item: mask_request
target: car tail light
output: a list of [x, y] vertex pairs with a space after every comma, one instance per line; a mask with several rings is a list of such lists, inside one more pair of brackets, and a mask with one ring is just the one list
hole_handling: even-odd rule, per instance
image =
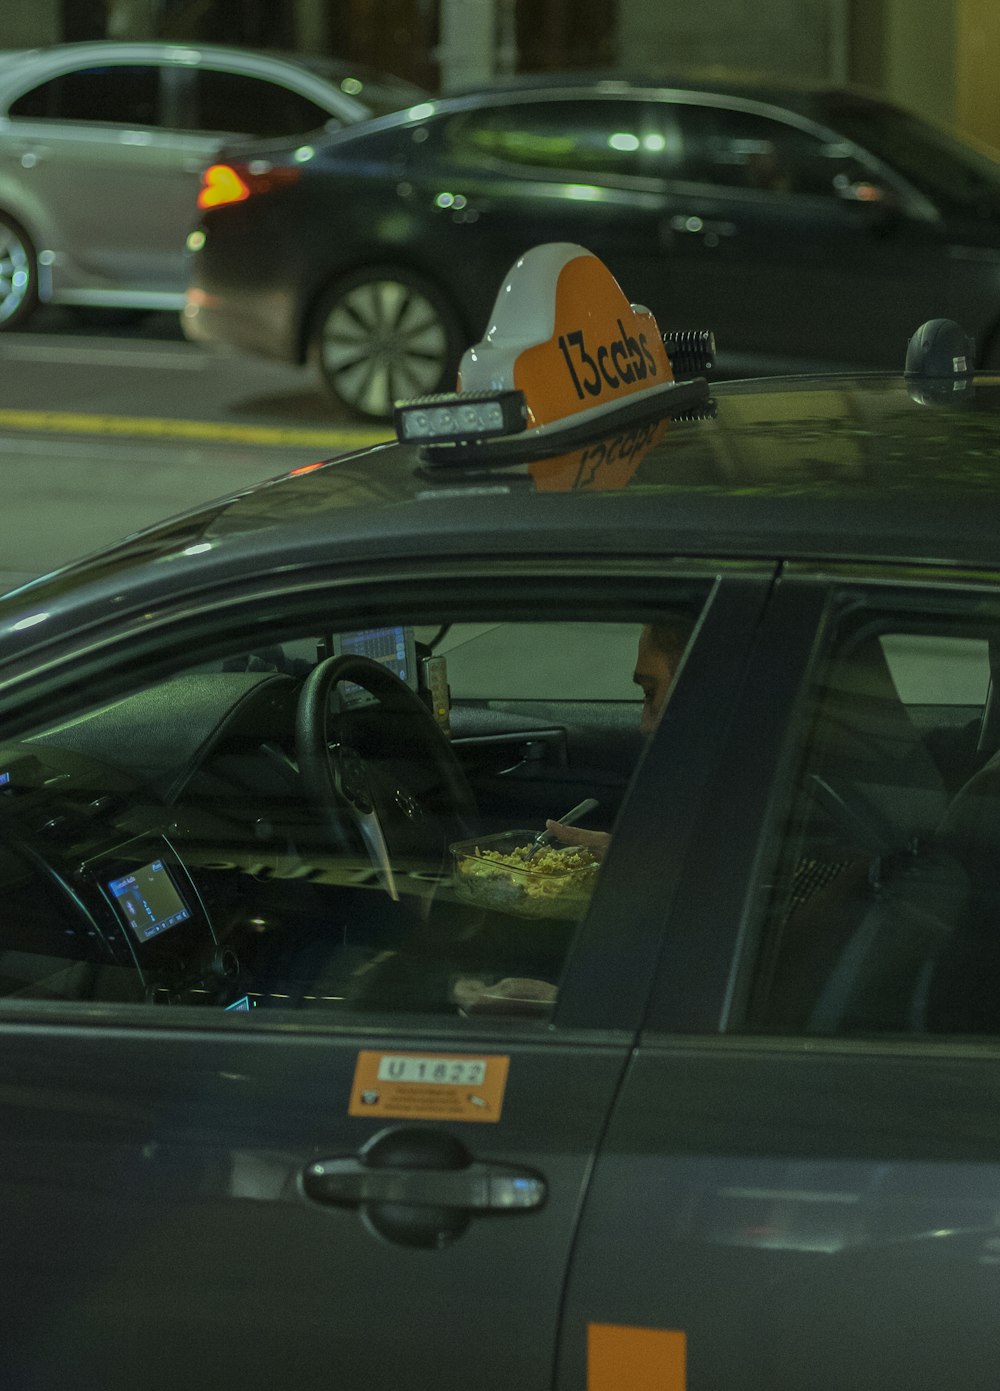
[[217, 164], [209, 167], [203, 172], [197, 201], [200, 208], [209, 208], [243, 200], [249, 197], [250, 191], [248, 185], [240, 176], [236, 169], [229, 165]]
[[197, 201], [199, 208], [208, 209], [246, 200], [253, 195], [269, 192], [297, 182], [301, 172], [296, 168], [272, 166], [263, 162], [250, 165], [213, 164], [203, 172]]

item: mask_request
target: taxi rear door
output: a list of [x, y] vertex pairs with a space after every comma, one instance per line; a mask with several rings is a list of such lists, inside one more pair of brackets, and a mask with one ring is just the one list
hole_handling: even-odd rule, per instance
[[[669, 918], [649, 1014], [614, 1107], [584, 1208], [567, 1295], [557, 1387], [607, 1391], [630, 1383], [673, 1391], [832, 1391], [902, 1387], [922, 1391], [948, 1384], [979, 1391], [994, 1387], [1000, 1344], [993, 1312], [1000, 1289], [996, 1229], [1000, 1171], [995, 1123], [996, 1038], [953, 1038], [911, 1029], [838, 1035], [831, 1029], [748, 1028], [736, 985], [741, 958], [756, 966], [744, 924], [755, 902], [767, 903], [774, 877], [772, 848], [763, 849], [769, 810], [787, 803], [775, 789], [775, 768], [793, 772], [782, 751], [819, 633], [833, 629], [825, 584], [781, 581], [748, 670], [745, 700], [704, 801], [678, 892], [663, 909]], [[698, 692], [685, 682], [649, 753], [646, 781], [626, 808], [637, 856], [652, 854], [654, 787], [684, 752], [682, 709]], [[923, 589], [913, 601], [927, 632], [932, 607]], [[860, 584], [842, 602], [855, 615], [865, 598]], [[939, 602], [951, 623], [960, 603], [953, 592]], [[889, 870], [873, 900], [891, 903]], [[878, 602], [902, 608], [898, 587]], [[968, 594], [970, 611], [983, 602], [981, 588]]]

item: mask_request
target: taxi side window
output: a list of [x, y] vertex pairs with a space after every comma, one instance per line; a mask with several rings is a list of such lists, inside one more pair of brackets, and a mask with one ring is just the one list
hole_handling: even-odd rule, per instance
[[[459, 1019], [487, 1014], [547, 1026], [645, 737], [639, 668], [655, 681], [664, 707], [708, 588], [699, 580], [653, 628], [640, 622], [468, 622], [373, 626], [329, 632], [273, 629], [251, 649], [223, 644], [213, 657], [203, 645], [197, 663], [124, 691], [0, 747], [0, 998], [5, 1009], [33, 1002], [165, 1006], [268, 1014], [310, 1010], [315, 1023], [388, 1012]], [[569, 839], [531, 851], [536, 835], [577, 807]]]
[[873, 619], [840, 641], [813, 683], [801, 736], [792, 802], [779, 836], [778, 861], [748, 1014], [751, 1031], [851, 1036], [1000, 1033], [1000, 763], [1000, 724], [996, 718], [1000, 669], [1000, 625], [994, 620], [972, 624], [955, 616], [932, 631], [897, 618]]

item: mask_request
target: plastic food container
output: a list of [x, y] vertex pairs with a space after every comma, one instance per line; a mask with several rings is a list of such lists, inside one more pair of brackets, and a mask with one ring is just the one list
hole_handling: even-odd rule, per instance
[[483, 908], [530, 918], [578, 918], [583, 916], [597, 875], [598, 862], [588, 851], [573, 847], [543, 847], [527, 862], [526, 857], [536, 834], [530, 830], [515, 830], [452, 844], [450, 848], [452, 860], [452, 883], [457, 897]]

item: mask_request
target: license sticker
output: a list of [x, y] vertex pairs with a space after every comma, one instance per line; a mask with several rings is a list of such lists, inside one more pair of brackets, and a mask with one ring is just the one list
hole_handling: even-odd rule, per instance
[[352, 1116], [451, 1121], [497, 1122], [500, 1118], [509, 1065], [509, 1056], [429, 1053], [391, 1053], [363, 1050], [358, 1054], [348, 1112]]

